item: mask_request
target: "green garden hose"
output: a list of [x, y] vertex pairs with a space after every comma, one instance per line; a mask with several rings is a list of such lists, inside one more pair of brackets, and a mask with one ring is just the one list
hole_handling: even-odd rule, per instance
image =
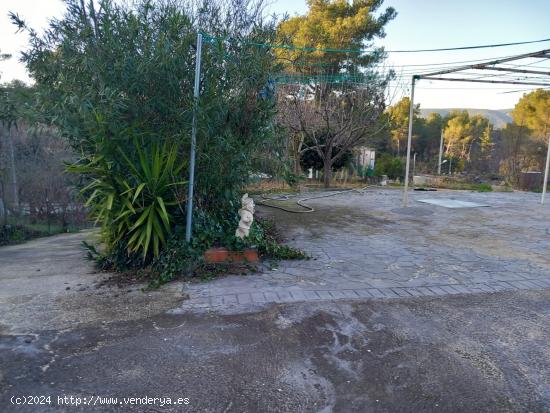
[[334, 192], [327, 194], [316, 196], [312, 196], [298, 199], [296, 202], [297, 205], [305, 209], [306, 210], [294, 210], [283, 207], [283, 206], [266, 203], [265, 201], [284, 201], [292, 199], [298, 196], [298, 194], [283, 194], [271, 197], [264, 194], [260, 195], [262, 199], [256, 202], [257, 205], [261, 205], [273, 208], [282, 210], [286, 212], [295, 213], [308, 213], [315, 212], [314, 208], [306, 204], [305, 201], [335, 196], [352, 192], [357, 192], [363, 194], [368, 187], [369, 186], [359, 189], [352, 189]]

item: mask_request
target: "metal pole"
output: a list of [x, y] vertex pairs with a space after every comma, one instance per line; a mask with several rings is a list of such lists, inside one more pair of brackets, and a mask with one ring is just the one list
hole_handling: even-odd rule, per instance
[[441, 170], [442, 156], [444, 137], [444, 130], [443, 127], [441, 131], [440, 144], [439, 152], [438, 165], [438, 175], [441, 175]]
[[410, 156], [413, 124], [414, 106], [414, 96], [415, 84], [416, 76], [412, 76], [411, 89], [410, 105], [409, 112], [409, 124], [408, 128], [407, 149], [406, 166], [403, 199], [403, 207], [408, 207], [408, 190], [409, 178]]
[[189, 168], [188, 200], [187, 205], [186, 233], [185, 236], [186, 242], [190, 242], [191, 238], [192, 226], [193, 198], [194, 188], [194, 177], [196, 144], [197, 126], [197, 115], [199, 103], [200, 87], [201, 58], [202, 50], [202, 34], [197, 33], [196, 58], [193, 109], [191, 144]]
[[453, 157], [449, 158], [449, 176], [451, 175], [452, 163], [452, 158]]
[[547, 154], [545, 168], [545, 172], [542, 191], [541, 201], [541, 205], [543, 205], [546, 192], [546, 190], [548, 182], [548, 178], [550, 161], [550, 136], [549, 134], [548, 145]]

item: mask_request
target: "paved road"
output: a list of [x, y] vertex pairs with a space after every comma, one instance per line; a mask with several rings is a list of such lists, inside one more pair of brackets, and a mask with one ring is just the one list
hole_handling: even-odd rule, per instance
[[[317, 210], [310, 214], [291, 214], [278, 210], [259, 207], [260, 213], [272, 217], [283, 230], [289, 243], [305, 250], [313, 259], [305, 261], [288, 261], [265, 267], [257, 275], [225, 277], [206, 284], [192, 284], [187, 288], [192, 300], [185, 303], [183, 309], [240, 309], [272, 302], [278, 303], [330, 299], [392, 298], [538, 289], [550, 287], [550, 205], [540, 207], [538, 194], [517, 192], [511, 193], [479, 193], [464, 191], [412, 192], [409, 209], [400, 208], [402, 191], [370, 189], [361, 194], [355, 193], [306, 201]], [[489, 205], [485, 208], [450, 209], [418, 202], [426, 198], [467, 200]]]
[[[5, 412], [109, 412], [128, 411], [151, 412], [236, 412], [240, 413], [353, 412], [460, 412], [550, 412], [550, 290], [436, 297], [406, 298], [401, 300], [367, 299], [361, 302], [333, 301], [272, 305], [258, 312], [231, 315], [207, 314], [162, 315], [135, 320], [91, 324], [63, 330], [36, 331], [32, 334], [0, 336], [0, 411]], [[100, 397], [95, 403], [104, 403], [107, 397], [152, 397], [189, 398], [188, 406], [113, 406], [103, 405], [74, 407], [57, 404], [57, 396]], [[52, 405], [15, 407], [9, 403], [13, 395], [52, 395]]]
[[124, 287], [98, 287], [110, 274], [96, 273], [91, 262], [85, 259], [85, 252], [81, 244], [83, 240], [93, 241], [94, 233], [82, 232], [81, 233], [60, 235], [38, 239], [22, 244], [0, 248], [0, 334], [26, 334], [40, 330], [73, 328], [80, 324], [120, 321], [147, 317], [180, 305], [183, 299], [181, 282], [168, 285], [163, 291], [150, 291], [143, 293], [141, 284]]

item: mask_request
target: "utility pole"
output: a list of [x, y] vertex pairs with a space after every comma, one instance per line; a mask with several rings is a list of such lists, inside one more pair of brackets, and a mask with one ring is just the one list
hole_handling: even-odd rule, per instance
[[411, 84], [411, 92], [409, 114], [409, 124], [408, 128], [407, 149], [406, 166], [404, 187], [403, 200], [403, 207], [408, 207], [408, 191], [409, 177], [410, 157], [412, 137], [413, 122], [414, 110], [414, 93], [415, 87], [416, 75], [413, 74]]
[[194, 177], [196, 144], [197, 126], [197, 114], [199, 105], [200, 87], [201, 58], [202, 50], [202, 33], [197, 33], [196, 57], [196, 61], [194, 85], [193, 117], [192, 122], [191, 149], [190, 155], [189, 172], [188, 197], [187, 204], [186, 235], [185, 233], [186, 242], [190, 242], [192, 229], [193, 198], [194, 188]]
[[441, 131], [440, 144], [439, 150], [438, 165], [438, 175], [441, 175], [441, 171], [442, 155], [443, 149], [444, 135], [444, 131], [443, 127]]
[[545, 171], [543, 184], [541, 200], [541, 205], [543, 205], [547, 187], [548, 183], [548, 178], [550, 162], [550, 136], [549, 134], [548, 143], [547, 156], [546, 158]]
[[[548, 183], [548, 178], [550, 162], [550, 134], [548, 134], [548, 144], [546, 160], [545, 167], [545, 172], [542, 191], [541, 200], [541, 205], [543, 205]], [[547, 114], [545, 126], [543, 136], [546, 135], [548, 128], [550, 124], [549, 119], [550, 121], [550, 110]]]

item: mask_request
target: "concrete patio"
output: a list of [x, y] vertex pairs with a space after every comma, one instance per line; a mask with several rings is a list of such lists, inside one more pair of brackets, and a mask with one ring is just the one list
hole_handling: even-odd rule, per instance
[[[306, 201], [317, 211], [310, 213], [292, 213], [260, 206], [259, 214], [273, 218], [291, 244], [310, 254], [311, 260], [286, 261], [264, 266], [258, 274], [225, 277], [202, 284], [190, 283], [187, 290], [191, 298], [183, 308], [237, 308], [272, 302], [289, 302], [328, 299], [379, 297], [394, 298], [543, 288], [550, 287], [550, 224], [550, 206], [540, 206], [538, 194], [517, 192], [511, 193], [480, 193], [465, 191], [411, 192], [409, 208], [401, 208], [401, 190], [368, 189], [363, 192], [353, 192]], [[427, 198], [476, 202], [490, 207], [453, 209], [418, 202]]]

